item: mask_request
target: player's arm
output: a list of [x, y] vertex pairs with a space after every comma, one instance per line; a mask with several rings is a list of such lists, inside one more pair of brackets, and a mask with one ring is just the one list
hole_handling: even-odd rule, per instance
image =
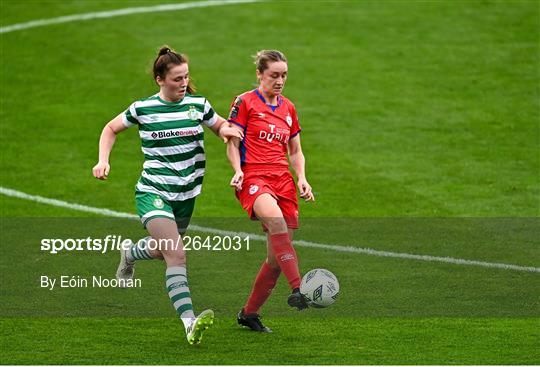
[[247, 126], [248, 114], [246, 104], [239, 95], [237, 96], [231, 105], [229, 116], [230, 127], [238, 132], [242, 132], [242, 137], [232, 137], [227, 144], [227, 157], [233, 169], [234, 174], [230, 182], [230, 186], [235, 187], [236, 190], [241, 190], [243, 182], [244, 175], [241, 167], [240, 146], [241, 139], [243, 139], [243, 134]]
[[226, 120], [220, 116], [216, 114], [217, 118], [217, 122], [210, 126], [209, 127], [212, 131], [226, 143], [232, 138], [235, 137], [241, 139], [243, 138], [243, 131], [239, 129], [235, 128]]
[[128, 128], [122, 121], [122, 113], [121, 113], [107, 124], [102, 131], [99, 142], [99, 159], [97, 164], [93, 168], [93, 176], [101, 180], [106, 180], [110, 170], [109, 159], [111, 151], [116, 139], [116, 135]]
[[[227, 144], [227, 157], [233, 169], [234, 174], [230, 182], [230, 186], [235, 187], [236, 190], [241, 190], [244, 176], [243, 172], [241, 168], [240, 149], [240, 139], [237, 137], [232, 137]], [[240, 127], [234, 126], [231, 128], [241, 131]]]
[[288, 143], [289, 160], [294, 171], [297, 177], [297, 185], [299, 189], [300, 193], [300, 197], [308, 201], [315, 201], [314, 195], [311, 187], [309, 183], [307, 182], [305, 174], [305, 158], [302, 151], [300, 139], [300, 135], [298, 134], [290, 139]]

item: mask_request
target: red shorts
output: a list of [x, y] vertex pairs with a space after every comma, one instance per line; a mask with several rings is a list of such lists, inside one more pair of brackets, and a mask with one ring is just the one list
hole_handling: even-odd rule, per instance
[[[257, 217], [253, 210], [254, 203], [257, 197], [262, 194], [267, 193], [276, 199], [288, 227], [294, 229], [298, 229], [298, 202], [296, 192], [296, 187], [291, 173], [287, 170], [281, 170], [277, 171], [250, 171], [244, 172], [244, 178], [241, 191], [236, 191], [236, 195], [240, 202], [244, 210], [246, 210], [252, 220], [257, 220]], [[263, 224], [263, 229], [266, 230]]]

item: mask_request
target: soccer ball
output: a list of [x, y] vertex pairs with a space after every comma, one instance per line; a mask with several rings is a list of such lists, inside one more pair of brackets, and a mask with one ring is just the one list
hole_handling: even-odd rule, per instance
[[309, 306], [317, 308], [324, 308], [330, 306], [336, 299], [339, 293], [339, 282], [333, 273], [325, 269], [313, 269], [304, 275], [301, 282], [300, 291], [307, 299]]

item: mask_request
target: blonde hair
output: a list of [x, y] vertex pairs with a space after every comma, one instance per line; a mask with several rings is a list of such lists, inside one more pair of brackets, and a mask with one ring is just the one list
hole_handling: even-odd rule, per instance
[[268, 63], [271, 62], [283, 61], [283, 62], [287, 63], [287, 59], [283, 53], [277, 50], [259, 50], [257, 54], [253, 56], [254, 62], [257, 70], [261, 73], [268, 68]]

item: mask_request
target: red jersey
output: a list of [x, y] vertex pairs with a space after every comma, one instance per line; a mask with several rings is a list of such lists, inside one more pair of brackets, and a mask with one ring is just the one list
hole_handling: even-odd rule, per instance
[[278, 102], [277, 106], [268, 105], [258, 89], [244, 93], [236, 98], [232, 104], [228, 121], [244, 129], [244, 137], [240, 145], [241, 164], [245, 168], [273, 169], [280, 168], [288, 169], [287, 150], [288, 141], [301, 131], [296, 111], [292, 102], [283, 96], [278, 96]]

